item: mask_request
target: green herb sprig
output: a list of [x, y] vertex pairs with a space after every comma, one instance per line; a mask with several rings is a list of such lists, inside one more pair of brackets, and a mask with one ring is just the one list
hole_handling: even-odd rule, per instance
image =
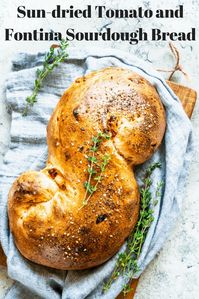
[[[32, 94], [26, 98], [26, 105], [23, 112], [23, 116], [26, 116], [29, 110], [37, 101], [37, 99], [38, 93], [42, 85], [43, 81], [52, 70], [56, 67], [68, 57], [68, 54], [66, 50], [68, 46], [68, 42], [65, 40], [61, 40], [60, 44], [59, 45], [51, 46], [50, 50], [49, 51], [45, 56], [45, 60], [44, 60], [42, 69], [37, 69], [36, 74], [36, 78], [34, 82], [34, 88]], [[55, 51], [55, 48], [59, 48], [59, 50]]]
[[[110, 160], [110, 155], [108, 154], [103, 155], [100, 162], [97, 158], [96, 154], [98, 150], [101, 143], [106, 140], [109, 140], [111, 136], [108, 134], [100, 131], [97, 135], [92, 138], [92, 145], [89, 149], [89, 151], [93, 154], [87, 158], [88, 162], [89, 162], [87, 171], [88, 173], [88, 180], [84, 182], [84, 186], [86, 190], [83, 201], [83, 206], [87, 205], [88, 202], [93, 193], [96, 192], [98, 185], [101, 181], [103, 176], [103, 174]], [[91, 182], [92, 179], [97, 182], [93, 184]], [[96, 171], [96, 165], [100, 170], [101, 171]]]
[[[111, 276], [108, 281], [104, 284], [103, 291], [106, 292], [110, 287], [113, 282], [121, 275], [128, 278], [128, 281], [130, 281], [133, 277], [139, 270], [137, 262], [149, 228], [154, 219], [152, 207], [157, 203], [160, 196], [160, 190], [162, 186], [162, 182], [158, 184], [156, 190], [155, 195], [156, 197], [154, 201], [150, 188], [152, 184], [151, 176], [154, 170], [161, 167], [161, 163], [154, 163], [147, 169], [142, 180], [142, 185], [140, 189], [140, 209], [139, 218], [135, 228], [130, 235], [127, 241], [127, 247], [125, 252], [119, 254], [117, 262], [114, 270]], [[123, 286], [123, 293], [126, 294], [131, 290], [129, 283], [128, 283]]]

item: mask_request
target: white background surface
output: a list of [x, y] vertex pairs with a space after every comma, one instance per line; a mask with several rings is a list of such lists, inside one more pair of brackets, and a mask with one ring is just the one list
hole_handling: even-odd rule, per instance
[[[9, 67], [12, 56], [18, 51], [30, 51], [45, 50], [49, 48], [51, 42], [4, 42], [4, 28], [13, 28], [17, 31], [30, 31], [34, 29], [44, 28], [46, 31], [51, 29], [64, 32], [68, 28], [73, 28], [77, 31], [94, 31], [99, 30], [106, 24], [115, 31], [134, 31], [138, 26], [148, 30], [150, 27], [159, 28], [166, 31], [189, 31], [191, 27], [199, 28], [198, 13], [199, 15], [199, 0], [178, 0], [128, 1], [113, 0], [103, 1], [96, 0], [90, 1], [84, 1], [72, 0], [68, 1], [60, 0], [55, 1], [21, 0], [1, 0], [0, 5], [0, 25], [1, 29], [0, 68], [1, 72], [0, 81], [0, 164], [9, 142], [9, 131], [10, 121], [4, 103], [4, 81], [9, 70]], [[199, 107], [197, 103], [192, 119], [195, 135], [196, 152], [193, 157], [193, 161], [190, 168], [190, 174], [187, 178], [188, 183], [181, 214], [174, 230], [171, 234], [169, 240], [165, 243], [164, 247], [156, 258], [149, 266], [141, 278], [139, 284], [136, 294], [136, 299], [166, 299], [170, 298], [175, 299], [194, 299], [199, 298], [199, 220], [199, 202], [198, 198], [199, 188]], [[105, 5], [109, 8], [135, 8], [138, 6], [148, 7], [154, 10], [157, 8], [174, 8], [180, 4], [184, 4], [184, 10], [185, 14], [184, 19], [131, 19], [127, 20], [121, 19], [54, 19], [17, 19], [16, 14], [16, 9], [18, 5], [24, 5], [28, 8], [46, 8], [49, 12], [55, 5], [60, 4], [65, 8], [72, 4], [76, 7], [83, 7], [91, 2], [94, 7], [94, 5]], [[127, 51], [139, 57], [152, 63], [155, 68], [171, 68], [174, 63], [173, 57], [170, 53], [166, 42], [142, 42], [137, 45], [131, 45], [127, 42], [98, 42], [99, 47], [113, 47]], [[199, 49], [199, 43], [198, 42], [180, 42], [175, 43], [181, 54], [181, 63], [190, 76], [190, 81], [187, 81], [179, 72], [175, 77], [176, 81], [192, 87], [197, 90], [198, 89], [199, 67], [199, 61], [198, 57]], [[8, 286], [12, 283], [6, 276], [6, 270], [0, 267], [0, 298], [3, 298], [5, 292]], [[79, 47], [94, 45], [95, 42], [71, 42], [72, 45]]]

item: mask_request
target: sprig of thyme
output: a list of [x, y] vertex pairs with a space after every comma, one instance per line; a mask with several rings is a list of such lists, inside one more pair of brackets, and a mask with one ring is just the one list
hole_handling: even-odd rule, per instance
[[[44, 60], [42, 69], [37, 69], [36, 74], [36, 78], [34, 82], [34, 88], [32, 94], [26, 98], [26, 105], [23, 112], [23, 116], [26, 116], [29, 110], [37, 101], [37, 99], [38, 93], [42, 85], [43, 81], [52, 70], [56, 67], [68, 57], [68, 52], [67, 54], [66, 50], [68, 46], [68, 42], [65, 40], [61, 40], [60, 44], [58, 45], [51, 46], [50, 50], [49, 51], [45, 56], [45, 60]], [[55, 51], [55, 48], [59, 48], [59, 50]]]
[[[109, 280], [105, 283], [103, 289], [105, 293], [108, 290], [113, 282], [121, 275], [128, 278], [129, 282], [133, 277], [139, 270], [137, 262], [149, 228], [154, 219], [153, 214], [152, 206], [156, 205], [158, 199], [160, 196], [160, 190], [162, 186], [162, 182], [158, 184], [155, 193], [156, 198], [154, 202], [150, 188], [152, 184], [151, 176], [154, 170], [161, 167], [161, 163], [154, 163], [147, 169], [144, 176], [142, 180], [142, 185], [140, 188], [140, 209], [139, 218], [135, 228], [130, 235], [127, 241], [127, 247], [125, 252], [119, 254], [117, 262], [114, 270]], [[123, 286], [123, 293], [125, 294], [131, 290], [129, 283], [128, 283]]]
[[[96, 154], [98, 150], [101, 143], [106, 140], [109, 140], [111, 136], [108, 134], [100, 131], [97, 135], [92, 138], [92, 145], [89, 149], [89, 151], [93, 154], [87, 158], [88, 162], [89, 162], [87, 172], [88, 170], [88, 180], [84, 182], [84, 186], [86, 190], [83, 201], [83, 206], [85, 206], [92, 195], [97, 189], [99, 183], [101, 182], [103, 174], [108, 164], [110, 159], [110, 155], [109, 154], [105, 154], [100, 161], [97, 159]], [[91, 181], [92, 179], [97, 182], [94, 184], [92, 184]], [[100, 170], [100, 172], [97, 171], [95, 166], [97, 166]], [[101, 163], [101, 164], [98, 163], [102, 162]]]

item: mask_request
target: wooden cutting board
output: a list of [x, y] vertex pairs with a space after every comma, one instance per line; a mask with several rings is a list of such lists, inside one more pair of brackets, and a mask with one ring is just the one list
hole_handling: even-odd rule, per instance
[[[184, 86], [174, 83], [170, 81], [167, 81], [168, 84], [179, 98], [181, 101], [184, 109], [188, 116], [191, 117], [195, 104], [196, 103], [197, 95], [196, 91]], [[125, 296], [122, 294], [121, 294], [116, 298], [119, 299], [133, 299], [139, 279], [136, 279], [132, 281], [131, 285], [132, 291], [131, 291]], [[0, 245], [0, 265], [6, 266], [6, 258]]]

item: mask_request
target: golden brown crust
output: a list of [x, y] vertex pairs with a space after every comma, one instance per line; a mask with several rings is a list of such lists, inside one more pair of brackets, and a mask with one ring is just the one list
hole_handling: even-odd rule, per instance
[[[90, 74], [75, 81], [62, 97], [57, 106], [49, 122], [47, 137], [49, 152], [46, 168], [39, 172], [31, 171], [22, 174], [14, 183], [10, 191], [8, 211], [11, 230], [14, 236], [17, 247], [24, 256], [33, 262], [59, 269], [84, 269], [98, 265], [106, 261], [117, 252], [135, 225], [138, 217], [139, 209], [139, 194], [137, 184], [131, 166], [142, 163], [150, 157], [161, 143], [165, 129], [165, 113], [155, 88], [146, 80], [130, 70], [118, 68], [107, 68]], [[87, 155], [92, 139], [100, 131], [111, 131], [112, 137], [101, 144], [97, 155], [109, 154], [111, 158], [105, 172], [105, 177], [98, 186], [97, 190], [90, 198], [87, 205], [82, 208], [82, 203], [85, 192], [83, 183], [88, 179], [87, 168]]]

